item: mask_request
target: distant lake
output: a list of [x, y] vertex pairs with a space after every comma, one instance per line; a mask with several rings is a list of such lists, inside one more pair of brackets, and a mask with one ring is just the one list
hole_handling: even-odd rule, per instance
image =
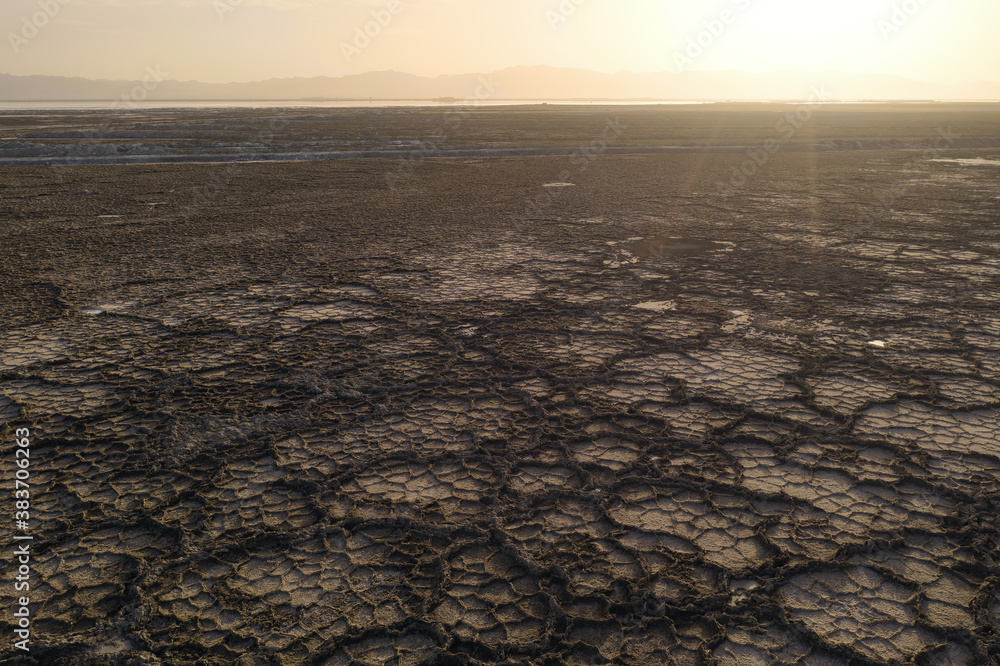
[[0, 113], [7, 111], [88, 110], [140, 110], [193, 108], [197, 109], [296, 108], [370, 108], [439, 107], [443, 108], [467, 106], [490, 107], [529, 106], [662, 106], [754, 104], [833, 106], [901, 104], [906, 105], [939, 104], [996, 104], [992, 100], [864, 100], [854, 101], [840, 100], [821, 102], [786, 100], [693, 100], [671, 101], [629, 100], [454, 100], [441, 101], [437, 100], [326, 100], [202, 101], [150, 101], [131, 104], [130, 109], [124, 109], [113, 101], [0, 101]]
[[[341, 101], [269, 100], [265, 101], [150, 101], [130, 104], [130, 109], [211, 108], [367, 108], [418, 107], [446, 107], [467, 105], [484, 106], [562, 105], [633, 106], [711, 104], [707, 101], [653, 101], [555, 100], [551, 101], [537, 100], [486, 100], [482, 101], [464, 100], [445, 101], [423, 100], [379, 100], [375, 101], [347, 100]], [[103, 110], [122, 109], [115, 101], [0, 101], [0, 110]]]

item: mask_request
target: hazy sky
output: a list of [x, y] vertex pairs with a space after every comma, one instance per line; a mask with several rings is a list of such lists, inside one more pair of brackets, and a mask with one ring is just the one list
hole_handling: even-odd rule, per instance
[[[5, 42], [0, 47], [0, 73], [42, 74], [141, 80], [147, 66], [158, 66], [173, 79], [217, 82], [262, 80], [274, 77], [340, 75], [390, 69], [429, 75], [494, 71], [508, 66], [541, 64], [588, 68], [606, 72], [732, 69], [753, 71], [820, 70], [892, 73], [930, 82], [1000, 80], [1000, 0], [473, 0], [381, 0], [0, 0], [0, 22]], [[385, 27], [368, 26], [377, 37], [355, 43], [356, 34], [380, 9]], [[699, 35], [705, 48], [684, 52]], [[344, 43], [357, 48], [345, 56]]]

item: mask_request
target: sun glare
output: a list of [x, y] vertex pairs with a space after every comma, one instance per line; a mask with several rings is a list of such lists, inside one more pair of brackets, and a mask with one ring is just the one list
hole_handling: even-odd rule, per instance
[[739, 26], [741, 16], [736, 19], [733, 29], [752, 35], [761, 58], [775, 61], [771, 65], [835, 64], [870, 46], [879, 37], [878, 22], [882, 14], [889, 15], [891, 8], [887, 11], [883, 4], [869, 0], [840, 0], [836, 3], [804, 0], [772, 0], [755, 5], [736, 1], [735, 6], [745, 6], [745, 26]]
[[[727, 0], [712, 5], [677, 7], [653, 0], [641, 0], [627, 10], [618, 5], [582, 4], [553, 29], [552, 34], [556, 39], [564, 37], [587, 67], [604, 71], [631, 70], [637, 71], [746, 69], [756, 71], [863, 69], [863, 63], [886, 45], [879, 29], [879, 21], [891, 18], [893, 2], [866, 0], [841, 0], [837, 2], [810, 0]], [[920, 0], [910, 0], [923, 13], [927, 5]]]

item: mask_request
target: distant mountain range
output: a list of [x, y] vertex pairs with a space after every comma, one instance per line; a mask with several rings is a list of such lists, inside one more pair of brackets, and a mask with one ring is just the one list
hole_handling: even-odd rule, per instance
[[182, 101], [375, 100], [489, 99], [500, 100], [809, 100], [815, 88], [824, 90], [831, 100], [1000, 100], [1000, 83], [988, 82], [948, 85], [924, 83], [890, 75], [827, 73], [810, 74], [798, 73], [693, 72], [679, 73], [602, 73], [586, 70], [540, 66], [510, 68], [487, 74], [423, 77], [389, 70], [341, 77], [289, 78], [243, 83], [218, 84], [164, 79], [152, 67], [144, 81], [117, 81], [45, 76], [17, 76], [0, 74], [0, 101], [110, 101], [119, 100]]

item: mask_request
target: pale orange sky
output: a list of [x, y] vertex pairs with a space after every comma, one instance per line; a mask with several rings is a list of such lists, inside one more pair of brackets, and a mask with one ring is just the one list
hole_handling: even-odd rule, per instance
[[[932, 82], [1000, 80], [1000, 0], [720, 0], [709, 2], [654, 0], [401, 0], [397, 12], [370, 44], [346, 57], [341, 44], [354, 42], [356, 29], [372, 20], [371, 11], [387, 10], [389, 0], [1, 0], [0, 19], [5, 44], [0, 45], [0, 73], [40, 74], [122, 79], [140, 79], [148, 65], [157, 65], [173, 79], [225, 82], [296, 76], [334, 76], [390, 69], [426, 75], [486, 72], [518, 65], [546, 65], [587, 68], [605, 72], [703, 70], [881, 72]], [[700, 36], [706, 46], [694, 59], [677, 59], [707, 25], [719, 34]], [[44, 24], [29, 39], [25, 21]], [[39, 20], [40, 3], [48, 6], [54, 17]], [[898, 30], [891, 24], [894, 6], [913, 10], [895, 16]]]

